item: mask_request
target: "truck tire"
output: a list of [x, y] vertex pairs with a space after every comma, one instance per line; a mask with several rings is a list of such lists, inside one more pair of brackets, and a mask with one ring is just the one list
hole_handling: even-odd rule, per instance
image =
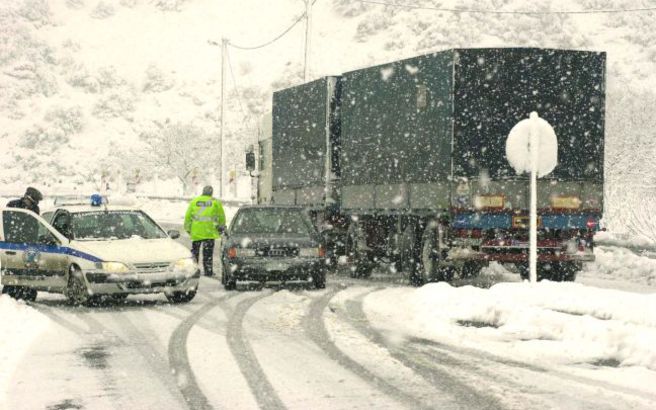
[[436, 221], [432, 221], [427, 224], [422, 237], [421, 246], [419, 254], [419, 261], [418, 268], [413, 277], [411, 277], [411, 283], [415, 286], [420, 286], [431, 281], [448, 281], [453, 280], [454, 268], [447, 266], [440, 266], [440, 261], [442, 257], [441, 252], [439, 248], [438, 233], [439, 226]]
[[464, 263], [461, 269], [461, 278], [474, 278], [478, 276], [485, 265], [485, 263], [477, 261], [469, 261]]
[[356, 223], [351, 223], [348, 230], [346, 242], [346, 253], [351, 263], [349, 274], [352, 278], [369, 278], [374, 267], [374, 263], [369, 260], [368, 256], [361, 251], [361, 243], [362, 239], [358, 232], [358, 227]]
[[[577, 273], [581, 268], [579, 264], [575, 262], [550, 262], [546, 263], [537, 263], [537, 280], [539, 281], [543, 280], [558, 281], [574, 281]], [[529, 280], [530, 272], [528, 263], [524, 263], [520, 264], [516, 264], [522, 280]]]
[[577, 273], [581, 268], [580, 264], [576, 262], [560, 262], [552, 264], [552, 269], [551, 276], [550, 280], [555, 281], [575, 281]]
[[419, 262], [418, 254], [419, 254], [418, 250], [419, 244], [416, 235], [416, 228], [414, 223], [409, 223], [403, 231], [400, 239], [398, 243], [398, 255], [399, 259], [397, 267], [398, 271], [408, 274], [411, 279], [416, 276], [417, 266]]

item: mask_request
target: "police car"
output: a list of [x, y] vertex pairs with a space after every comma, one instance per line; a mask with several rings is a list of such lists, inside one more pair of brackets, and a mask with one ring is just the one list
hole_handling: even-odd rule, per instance
[[190, 302], [196, 294], [200, 273], [187, 248], [174, 241], [180, 234], [176, 231], [166, 232], [145, 213], [136, 206], [112, 204], [104, 197], [94, 195], [87, 201], [55, 201], [55, 208], [43, 213], [43, 218], [25, 209], [3, 208], [0, 223], [0, 265], [2, 292], [16, 298], [34, 300], [39, 291], [62, 293], [74, 304], [89, 305], [105, 298], [120, 300], [131, 294], [162, 293], [173, 303]]

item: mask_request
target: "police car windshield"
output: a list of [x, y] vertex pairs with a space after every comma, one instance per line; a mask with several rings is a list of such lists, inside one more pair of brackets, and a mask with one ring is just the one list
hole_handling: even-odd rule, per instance
[[140, 239], [154, 239], [165, 238], [168, 236], [149, 217], [142, 212], [138, 211], [98, 211], [94, 212], [88, 212], [72, 213], [71, 233], [74, 240], [110, 240], [135, 238]]
[[251, 209], [243, 209], [238, 212], [231, 230], [232, 234], [294, 234], [309, 235], [312, 229], [311, 222], [307, 216], [299, 210], [294, 209], [274, 208], [253, 208]]

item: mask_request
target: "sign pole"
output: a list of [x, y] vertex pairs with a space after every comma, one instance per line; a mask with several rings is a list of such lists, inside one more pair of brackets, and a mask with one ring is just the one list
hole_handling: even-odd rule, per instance
[[537, 207], [537, 178], [547, 175], [553, 171], [558, 163], [558, 144], [556, 135], [550, 124], [538, 116], [537, 112], [531, 112], [528, 119], [522, 120], [512, 128], [506, 141], [506, 156], [510, 164], [518, 174], [525, 173], [530, 173], [530, 204], [529, 243], [529, 279], [531, 283], [537, 282], [537, 230], [538, 226]]
[[530, 145], [531, 167], [531, 180], [530, 219], [530, 224], [529, 265], [529, 279], [531, 283], [537, 283], [537, 185], [538, 163], [538, 143], [539, 139], [538, 122], [538, 113], [532, 112], [530, 116], [531, 125], [530, 126]]

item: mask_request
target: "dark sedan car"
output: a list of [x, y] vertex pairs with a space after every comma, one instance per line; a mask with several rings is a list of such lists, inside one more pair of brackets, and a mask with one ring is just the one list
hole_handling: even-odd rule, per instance
[[262, 283], [274, 281], [282, 283], [297, 282], [306, 282], [319, 289], [325, 288], [325, 249], [320, 235], [303, 208], [284, 206], [247, 206], [239, 209], [232, 221], [224, 237], [221, 254], [223, 266], [222, 282], [226, 290], [234, 290], [238, 281], [257, 282]]

